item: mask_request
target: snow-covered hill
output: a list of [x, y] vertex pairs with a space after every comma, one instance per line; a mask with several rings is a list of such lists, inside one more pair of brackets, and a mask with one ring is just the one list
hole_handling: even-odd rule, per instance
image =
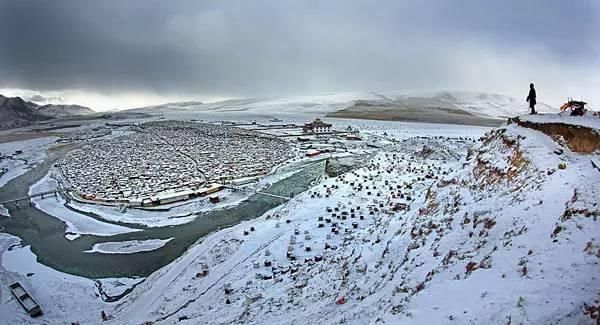
[[96, 113], [92, 109], [84, 106], [76, 105], [52, 104], [46, 104], [48, 105], [39, 106], [36, 110], [40, 113], [49, 116], [58, 117], [62, 117], [80, 115], [86, 115]]
[[330, 112], [352, 105], [355, 100], [366, 99], [371, 99], [375, 100], [379, 97], [370, 93], [364, 92], [358, 93], [341, 93], [312, 96], [304, 96], [280, 98], [261, 98], [233, 99], [209, 103], [193, 102], [171, 103], [133, 109], [145, 112], [168, 111], [187, 111], [210, 112], [244, 112], [256, 114], [276, 114], [303, 113], [323, 115]]
[[[134, 109], [138, 111], [151, 112], [172, 111], [217, 112], [221, 113], [234, 112], [242, 112], [253, 114], [275, 115], [280, 114], [306, 114], [323, 115], [347, 108], [359, 103], [368, 103], [372, 105], [395, 106], [409, 104], [416, 107], [438, 107], [462, 110], [470, 114], [486, 118], [496, 118], [503, 119], [528, 112], [527, 102], [509, 96], [489, 93], [452, 91], [432, 92], [400, 91], [395, 93], [361, 92], [336, 93], [314, 96], [304, 96], [281, 98], [247, 99], [238, 99], [209, 103], [191, 102], [173, 103]], [[551, 112], [556, 110], [540, 102], [537, 106], [539, 112]]]
[[[499, 94], [478, 92], [455, 91], [453, 92], [440, 92], [432, 95], [431, 97], [443, 102], [453, 105], [472, 114], [485, 117], [502, 118], [506, 118], [522, 114], [528, 112], [528, 104], [524, 98], [520, 99], [513, 97]], [[536, 106], [536, 110], [541, 113], [546, 113], [557, 112], [558, 110], [540, 101]]]
[[[365, 323], [400, 324], [466, 324], [470, 323], [593, 324], [597, 322], [600, 291], [600, 170], [598, 164], [600, 145], [600, 119], [596, 117], [573, 118], [542, 115], [532, 117], [524, 116], [506, 127], [490, 131], [472, 148], [467, 138], [418, 137], [396, 142], [392, 133], [386, 146], [362, 168], [338, 177], [325, 179], [308, 192], [260, 218], [211, 235], [172, 264], [153, 274], [113, 311], [115, 323], [153, 321], [164, 323], [259, 323], [280, 324]], [[248, 236], [241, 233], [251, 227], [256, 228]], [[570, 121], [557, 126], [556, 119]], [[199, 273], [208, 266], [208, 276]]]
[[77, 115], [85, 115], [94, 113], [94, 111], [87, 107], [76, 105], [59, 105], [51, 104], [40, 106], [32, 102], [26, 101], [19, 97], [7, 97], [0, 95], [0, 130], [2, 130], [27, 126], [39, 121], [47, 120], [56, 117], [61, 117]]
[[50, 119], [51, 117], [42, 114], [36, 110], [38, 105], [34, 103], [25, 101], [19, 97], [7, 97], [0, 95], [0, 130], [15, 128], [30, 125], [35, 122], [38, 121]]

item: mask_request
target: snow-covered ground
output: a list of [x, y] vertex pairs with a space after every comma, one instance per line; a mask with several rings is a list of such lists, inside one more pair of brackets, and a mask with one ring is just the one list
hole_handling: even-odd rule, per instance
[[93, 245], [92, 249], [84, 252], [91, 253], [114, 254], [129, 254], [139, 252], [150, 251], [158, 249], [164, 246], [168, 242], [173, 238], [163, 240], [161, 239], [138, 240], [118, 242], [106, 242], [95, 244]]
[[[582, 155], [570, 152], [539, 132], [512, 125], [489, 134], [461, 162], [442, 156], [431, 162], [420, 157], [440, 152], [451, 143], [412, 139], [395, 147], [387, 147], [366, 166], [339, 179], [327, 179], [306, 193], [260, 218], [212, 235], [170, 265], [152, 275], [115, 309], [115, 322], [142, 322], [151, 319], [173, 324], [189, 318], [188, 323], [371, 323], [536, 323], [593, 324], [588, 312], [598, 304], [600, 281], [598, 274], [600, 227], [597, 220], [600, 174], [589, 162], [598, 154]], [[410, 211], [389, 214], [381, 211], [396, 202], [409, 203]], [[393, 198], [385, 183], [402, 186], [399, 192], [411, 195], [412, 200]], [[421, 168], [443, 178], [438, 181], [422, 177]], [[355, 218], [336, 218], [354, 207]], [[378, 207], [383, 202], [383, 209], [370, 215], [368, 207]], [[210, 270], [206, 276], [196, 274], [207, 264]], [[358, 182], [372, 190], [355, 190]], [[339, 207], [334, 218], [327, 207]], [[557, 168], [560, 162], [566, 163], [566, 169]], [[256, 231], [243, 234], [251, 226]], [[443, 175], [445, 169], [455, 171]], [[286, 256], [289, 251], [295, 260]]]
[[[57, 140], [57, 137], [45, 137], [43, 138], [39, 138], [21, 141], [17, 141], [4, 143], [0, 143], [0, 155], [5, 157], [0, 160], [0, 170], [4, 168], [8, 169], [5, 173], [0, 176], [0, 186], [4, 186], [9, 181], [23, 174], [33, 166], [42, 161], [46, 156], [46, 149]], [[20, 154], [16, 154], [14, 153], [19, 150], [23, 152]]]
[[[133, 224], [148, 227], [161, 227], [178, 225], [191, 222], [204, 212], [217, 210], [237, 205], [254, 192], [262, 189], [299, 171], [299, 164], [290, 163], [277, 166], [274, 172], [261, 178], [256, 182], [244, 185], [240, 191], [233, 191], [228, 188], [217, 193], [220, 199], [219, 203], [210, 203], [207, 197], [203, 197], [181, 202], [160, 206], [154, 209], [150, 208], [144, 209], [88, 204], [72, 200], [66, 204], [63, 199], [45, 199], [42, 204], [48, 211], [52, 211], [56, 215], [74, 215], [79, 211], [91, 213], [108, 222]], [[44, 183], [52, 186], [47, 188], [56, 188], [56, 181], [49, 175], [44, 179]], [[350, 153], [340, 153], [341, 157]], [[36, 188], [35, 191], [42, 191], [42, 188]], [[81, 219], [88, 220], [84, 214]], [[39, 199], [33, 202], [42, 203]], [[303, 163], [302, 159], [295, 163]]]
[[[501, 118], [511, 117], [528, 111], [528, 103], [523, 99], [499, 94], [467, 91], [446, 91], [442, 92], [420, 92], [413, 95], [425, 96], [435, 98], [443, 102], [455, 105], [459, 108], [464, 110], [472, 114], [484, 117]], [[536, 111], [543, 113], [556, 112], [557, 110], [543, 103], [536, 104]]]
[[[79, 211], [92, 213], [109, 222], [119, 222], [140, 225], [148, 227], [161, 227], [178, 225], [188, 223], [197, 218], [198, 214], [204, 211], [224, 208], [238, 203], [248, 196], [243, 193], [232, 193], [228, 190], [219, 192], [220, 202], [216, 204], [210, 203], [207, 198], [199, 198], [175, 204], [162, 206], [158, 209], [142, 209], [113, 206], [98, 205], [83, 203], [72, 200], [66, 205]], [[68, 209], [59, 203], [55, 208], [60, 209]], [[58, 202], [51, 202], [55, 204]]]
[[594, 116], [594, 112], [589, 112], [584, 116], [570, 116], [570, 111], [566, 111], [558, 114], [539, 114], [519, 116], [520, 121], [527, 121], [537, 123], [555, 123], [586, 127], [597, 130], [600, 130], [600, 119], [598, 116]]
[[[108, 222], [133, 224], [148, 227], [161, 227], [178, 225], [191, 222], [204, 212], [227, 208], [238, 204], [255, 191], [263, 189], [269, 185], [290, 176], [299, 171], [295, 164], [286, 164], [281, 166], [282, 172], [272, 173], [262, 178], [257, 182], [243, 186], [244, 191], [234, 191], [227, 189], [218, 192], [220, 203], [210, 203], [207, 197], [203, 197], [161, 206], [155, 209], [150, 208], [144, 209], [89, 204], [71, 200], [67, 203], [60, 197], [56, 198], [34, 199], [36, 206], [66, 221], [70, 221], [69, 227], [76, 227], [78, 231], [67, 231], [74, 234], [84, 233], [77, 227], [78, 223], [85, 223], [91, 220], [101, 222], [77, 212], [84, 212], [91, 213]], [[57, 188], [57, 183], [51, 172], [31, 189], [29, 193], [37, 193]], [[346, 152], [339, 155], [347, 155]], [[77, 223], [72, 223], [76, 219]], [[69, 220], [63, 219], [68, 217]], [[107, 231], [99, 229], [99, 231]]]
[[183, 224], [193, 221], [197, 216], [191, 214], [196, 205], [205, 206], [204, 201], [196, 200], [183, 207], [188, 207], [190, 210], [186, 209], [180, 213], [175, 212], [183, 209], [156, 212], [131, 208], [124, 208], [109, 206], [97, 205], [81, 203], [74, 201], [70, 201], [67, 205], [76, 209], [76, 210], [95, 214], [106, 221], [113, 222], [121, 222], [151, 227], [159, 227]]
[[386, 134], [391, 138], [397, 140], [401, 140], [418, 136], [424, 136], [428, 137], [432, 136], [455, 137], [473, 137], [477, 138], [491, 129], [488, 127], [456, 125], [443, 125], [424, 123], [387, 121], [380, 121], [353, 119], [325, 118], [324, 120], [330, 123], [333, 123], [335, 127], [342, 129], [349, 126], [360, 131], [361, 135], [363, 133], [371, 135], [382, 136]]
[[[105, 279], [98, 281], [66, 274], [54, 270], [36, 262], [36, 258], [28, 246], [20, 248], [18, 238], [4, 234], [0, 234], [0, 265], [0, 319], [3, 324], [68, 324], [79, 321], [83, 323], [99, 323], [102, 310], [112, 308], [110, 303], [104, 302], [97, 286], [102, 285], [103, 292], [113, 295], [117, 295], [136, 284], [141, 279]], [[12, 295], [8, 286], [18, 281], [31, 294], [41, 307], [44, 314], [39, 318], [34, 319], [27, 315]]]
[[[97, 235], [112, 235], [137, 231], [139, 230], [100, 221], [93, 218], [68, 209], [64, 206], [65, 200], [59, 195], [49, 195], [43, 198], [39, 197], [32, 198], [32, 202], [36, 208], [64, 221], [66, 225], [65, 233], [72, 235], [90, 234]], [[30, 187], [29, 194], [33, 194], [56, 190], [58, 187], [58, 182], [48, 174]], [[69, 237], [73, 239], [76, 237]]]
[[[103, 303], [97, 282], [60, 273], [35, 263], [35, 256], [26, 248], [6, 249], [18, 241], [12, 236], [0, 235], [3, 285], [18, 278], [49, 311], [39, 319], [28, 319], [4, 287], [1, 292], [0, 319], [12, 323], [57, 323], [74, 320], [84, 323], [99, 323], [100, 310], [106, 311], [110, 324], [171, 323], [200, 324], [242, 323], [271, 324], [373, 323], [400, 324], [467, 324], [472, 323], [595, 324], [593, 308], [600, 308], [600, 283], [598, 264], [600, 260], [600, 202], [600, 171], [589, 162], [600, 159], [598, 152], [586, 154], [572, 152], [544, 133], [512, 124], [493, 131], [487, 128], [406, 123], [330, 119], [358, 127], [378, 152], [358, 169], [335, 178], [324, 177], [314, 187], [260, 217], [211, 234], [189, 248], [187, 252], [140, 283], [141, 279], [102, 280], [102, 291], [117, 294], [135, 285], [133, 291], [117, 302]], [[114, 253], [163, 246], [163, 241], [106, 243], [94, 245], [95, 252]], [[551, 122], [592, 127], [598, 132], [597, 120], [542, 115], [520, 117], [538, 123]], [[58, 289], [66, 284], [74, 299]], [[36, 274], [26, 278], [27, 269]], [[263, 180], [255, 186], [264, 186], [268, 181]]]
[[[188, 300], [198, 299], [168, 320], [170, 322], [182, 317], [191, 317], [194, 322], [210, 322], [208, 318], [199, 317], [205, 315], [217, 323], [240, 321], [238, 312], [231, 313], [227, 306], [246, 306], [245, 297], [256, 297], [260, 292], [265, 300], [276, 305], [285, 304], [281, 298], [272, 299], [264, 296], [269, 293], [286, 295], [284, 289], [278, 287], [292, 285], [295, 271], [311, 265], [318, 267], [337, 255], [337, 250], [352, 242], [354, 247], [377, 239], [370, 238], [374, 227], [378, 226], [389, 214], [378, 212], [370, 215], [369, 209], [380, 208], [380, 202], [387, 211], [391, 204], [400, 203], [412, 205], [413, 199], [435, 180], [424, 176], [441, 175], [458, 166], [458, 161], [454, 160], [446, 164], [436, 161], [409, 157], [412, 152], [396, 156], [391, 152], [381, 153], [372, 160], [371, 164], [342, 179], [330, 178], [287, 204], [268, 213], [264, 216], [210, 236], [173, 264], [154, 274], [132, 294], [132, 304], [125, 303], [118, 312], [134, 316], [133, 322], [159, 319], [185, 305]], [[466, 153], [468, 141], [457, 140], [443, 144], [456, 151]], [[211, 267], [208, 276], [190, 282], [183, 279], [193, 278], [205, 263]], [[422, 149], [427, 140], [412, 139], [407, 142], [410, 148]], [[231, 283], [236, 293], [225, 297], [222, 293], [224, 283]], [[189, 295], [177, 297], [172, 295], [181, 289], [173, 283], [181, 283]], [[275, 323], [286, 322], [283, 314], [279, 320], [266, 318], [252, 321]], [[286, 257], [287, 247], [291, 247], [297, 262], [289, 261]], [[326, 211], [327, 207], [340, 209], [332, 219]], [[339, 234], [331, 234], [332, 222], [338, 223]], [[324, 261], [305, 263], [306, 258], [314, 260], [315, 256], [323, 257]], [[391, 174], [382, 175], [383, 169], [397, 167]], [[366, 184], [361, 192], [353, 188], [360, 182]], [[256, 230], [246, 237], [241, 233], [252, 227]], [[315, 290], [314, 295], [323, 290], [328, 278], [319, 283], [323, 288]], [[170, 288], [158, 287], [155, 283], [171, 283]], [[271, 261], [274, 268], [264, 266], [265, 259]], [[215, 301], [208, 306], [201, 307], [208, 299]], [[225, 304], [225, 299], [232, 299], [232, 305]], [[334, 250], [324, 248], [325, 243], [331, 245]], [[300, 320], [305, 315], [301, 312], [295, 319]], [[392, 198], [391, 191], [398, 194], [398, 198]], [[404, 146], [398, 145], [391, 148], [400, 150]], [[368, 185], [379, 189], [366, 190]], [[145, 312], [156, 308], [155, 314]], [[320, 217], [323, 228], [318, 227]], [[401, 183], [402, 191], [396, 188]], [[410, 183], [410, 190], [404, 182]], [[351, 210], [360, 206], [360, 210]], [[316, 310], [321, 307], [309, 307]], [[341, 216], [344, 211], [348, 216]], [[310, 252], [305, 251], [310, 245]], [[371, 176], [378, 180], [370, 180]], [[312, 198], [316, 192], [318, 197]]]

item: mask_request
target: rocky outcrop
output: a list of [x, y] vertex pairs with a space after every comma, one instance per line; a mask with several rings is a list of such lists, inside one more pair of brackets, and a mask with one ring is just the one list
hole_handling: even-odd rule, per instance
[[7, 97], [0, 95], [0, 130], [4, 130], [14, 128], [30, 125], [34, 122], [44, 120], [52, 118], [37, 111], [38, 105], [31, 102], [27, 102], [19, 97]]
[[594, 152], [600, 150], [600, 133], [597, 129], [586, 126], [579, 125], [568, 123], [561, 123], [553, 121], [540, 121], [524, 120], [518, 117], [509, 119], [509, 123], [515, 123], [519, 126], [539, 131], [551, 137], [556, 142], [562, 146], [568, 147], [571, 151], [579, 153], [589, 154]]
[[96, 113], [88, 107], [77, 105], [61, 105], [49, 104], [40, 106], [32, 102], [26, 101], [19, 97], [7, 97], [0, 95], [0, 130], [4, 130], [27, 126], [39, 121], [47, 120], [57, 117], [64, 117], [80, 115], [86, 115]]

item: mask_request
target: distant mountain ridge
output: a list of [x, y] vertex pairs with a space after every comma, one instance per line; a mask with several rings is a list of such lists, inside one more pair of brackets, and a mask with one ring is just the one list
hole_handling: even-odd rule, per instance
[[86, 115], [95, 113], [95, 111], [88, 107], [78, 105], [46, 104], [48, 105], [39, 106], [36, 110], [40, 113], [50, 116], [57, 117], [61, 117], [79, 115]]
[[51, 104], [40, 106], [32, 102], [26, 101], [19, 97], [6, 97], [0, 94], [0, 130], [4, 130], [27, 126], [39, 121], [47, 120], [58, 117], [63, 117], [77, 115], [86, 115], [95, 112], [87, 107], [76, 105], [55, 105]]
[[[352, 92], [328, 93], [323, 95], [265, 98], [254, 98], [232, 99], [209, 103], [191, 102], [170, 103], [133, 109], [142, 112], [238, 113], [243, 112], [249, 114], [272, 116], [279, 116], [299, 114], [330, 117], [393, 120], [484, 125], [498, 125], [498, 121], [529, 112], [528, 104], [522, 99], [500, 94], [470, 91], [411, 91], [371, 92]], [[557, 112], [558, 110], [539, 101], [535, 109], [540, 113]]]
[[124, 110], [132, 112], [140, 111], [147, 112], [155, 110], [169, 110], [173, 111], [180, 110], [186, 110], [191, 108], [195, 108], [195, 107], [204, 105], [204, 103], [199, 101], [182, 101], [180, 102], [172, 102], [160, 104], [134, 108], [126, 109]]
[[0, 95], [0, 130], [4, 130], [14, 128], [30, 125], [34, 122], [50, 119], [51, 117], [45, 115], [37, 111], [38, 105], [34, 103], [25, 101], [19, 97], [7, 97]]

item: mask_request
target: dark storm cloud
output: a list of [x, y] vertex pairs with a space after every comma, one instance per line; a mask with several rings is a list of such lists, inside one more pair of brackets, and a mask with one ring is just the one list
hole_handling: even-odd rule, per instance
[[466, 74], [465, 62], [479, 65], [478, 60], [502, 60], [519, 63], [523, 55], [539, 56], [543, 62], [566, 67], [597, 66], [600, 53], [598, 48], [599, 8], [595, 1], [538, 0], [534, 1], [225, 1], [22, 1], [0, 0], [0, 87], [52, 90], [73, 89], [106, 93], [127, 91], [189, 95], [248, 96], [303, 93], [335, 90], [425, 88], [464, 88], [480, 82], [478, 78]]

